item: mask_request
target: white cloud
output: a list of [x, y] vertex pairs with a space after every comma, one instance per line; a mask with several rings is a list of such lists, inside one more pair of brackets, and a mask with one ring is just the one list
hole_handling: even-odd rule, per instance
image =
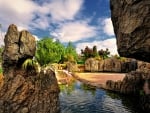
[[97, 47], [98, 50], [103, 49], [105, 50], [107, 47], [111, 53], [111, 55], [113, 55], [118, 54], [117, 49], [116, 43], [116, 39], [114, 38], [110, 39], [107, 39], [102, 41], [98, 41], [88, 42], [79, 43], [76, 45], [76, 49], [77, 53], [81, 54], [79, 53], [81, 53], [81, 49], [83, 49], [87, 46], [91, 48], [94, 46], [98, 46]]
[[[83, 0], [53, 0], [47, 5], [45, 6], [48, 7], [47, 10], [49, 10], [53, 20], [56, 21], [72, 20], [73, 20], [76, 15], [80, 10], [83, 3]], [[44, 8], [45, 12], [46, 10], [46, 8]]]
[[29, 0], [15, 0], [15, 2], [11, 0], [0, 0], [0, 21], [4, 28], [5, 29], [7, 28], [9, 24], [13, 24], [12, 23], [23, 27], [28, 28], [30, 23], [32, 20], [34, 16], [34, 12], [36, 11], [37, 6], [33, 1]]
[[50, 18], [48, 21], [48, 18], [44, 16], [41, 16], [41, 17], [35, 20], [33, 20], [35, 21], [31, 23], [31, 24], [34, 30], [34, 28], [35, 28], [44, 29], [42, 30], [47, 30], [48, 26], [49, 28], [49, 24], [50, 20], [49, 22]]
[[4, 38], [6, 33], [0, 31], [0, 46], [4, 45]]
[[85, 39], [96, 36], [97, 35], [96, 28], [97, 27], [91, 26], [89, 25], [87, 21], [76, 21], [74, 22], [70, 22], [62, 24], [58, 30], [57, 28], [57, 33], [53, 33], [51, 34], [55, 36], [62, 42], [70, 42], [68, 41], [74, 42]]
[[81, 9], [82, 3], [83, 5], [83, 0], [50, 0], [49, 2], [45, 1], [43, 1], [43, 4], [38, 4], [35, 2], [31, 0], [15, 0], [15, 2], [11, 0], [0, 0], [0, 21], [4, 26], [5, 31], [9, 25], [12, 24], [12, 23], [18, 25], [16, 26], [21, 26], [27, 29], [37, 28], [44, 29], [48, 28], [51, 22], [56, 22], [56, 23], [60, 21], [73, 20], [77, 14], [78, 14]]
[[110, 36], [113, 36], [114, 35], [114, 31], [112, 23], [111, 18], [106, 18], [102, 21], [103, 23], [103, 29], [104, 33], [105, 33]]

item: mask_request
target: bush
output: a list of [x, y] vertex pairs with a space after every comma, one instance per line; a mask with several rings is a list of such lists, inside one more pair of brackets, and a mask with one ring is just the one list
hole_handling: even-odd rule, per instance
[[3, 72], [2, 68], [0, 66], [0, 74], [4, 73]]

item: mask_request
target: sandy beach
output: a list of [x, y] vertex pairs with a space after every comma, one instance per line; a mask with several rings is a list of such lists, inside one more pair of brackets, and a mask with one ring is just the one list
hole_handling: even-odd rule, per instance
[[125, 73], [75, 73], [73, 76], [77, 79], [85, 83], [98, 87], [105, 88], [106, 82], [107, 80], [118, 81], [122, 81], [125, 76]]

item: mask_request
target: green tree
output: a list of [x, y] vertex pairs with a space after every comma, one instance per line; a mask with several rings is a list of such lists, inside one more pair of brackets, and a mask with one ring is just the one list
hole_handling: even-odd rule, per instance
[[78, 55], [75, 49], [75, 48], [71, 42], [68, 42], [68, 44], [65, 50], [65, 57], [67, 61], [77, 61]]
[[51, 63], [58, 63], [61, 59], [64, 54], [65, 50], [65, 47], [58, 41], [53, 41], [53, 39], [51, 38], [46, 37], [48, 38], [43, 38], [43, 39], [37, 42], [37, 46], [36, 55], [35, 57], [38, 62], [39, 62], [41, 66]]
[[93, 57], [95, 57], [99, 56], [97, 50], [97, 46], [93, 46]]
[[2, 54], [4, 47], [2, 45], [0, 48], [0, 62], [2, 62]]
[[98, 51], [99, 56], [100, 56], [104, 59], [108, 58], [110, 54], [110, 52], [108, 48], [106, 48], [106, 50], [101, 49], [101, 50]]
[[86, 46], [84, 50], [81, 50], [81, 53], [86, 61], [87, 58], [93, 57], [93, 50], [87, 46]]

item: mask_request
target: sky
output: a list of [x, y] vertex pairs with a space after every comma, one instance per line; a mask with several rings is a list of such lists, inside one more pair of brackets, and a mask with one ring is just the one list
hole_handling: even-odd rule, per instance
[[27, 30], [33, 34], [37, 39], [41, 39], [44, 37], [51, 37], [58, 40], [65, 45], [70, 41], [73, 43], [76, 48], [77, 52], [80, 53], [80, 50], [85, 48], [87, 46], [92, 48], [95, 44], [96, 45], [98, 50], [100, 49], [104, 49], [108, 48], [110, 51], [112, 55], [117, 54], [116, 40], [115, 37], [111, 20], [110, 15], [109, 0], [14, 0], [16, 1], [10, 0], [0, 0], [0, 20], [1, 28], [0, 41], [0, 45], [3, 44], [3, 39], [9, 25], [13, 24], [17, 25], [19, 31], [23, 30]]

